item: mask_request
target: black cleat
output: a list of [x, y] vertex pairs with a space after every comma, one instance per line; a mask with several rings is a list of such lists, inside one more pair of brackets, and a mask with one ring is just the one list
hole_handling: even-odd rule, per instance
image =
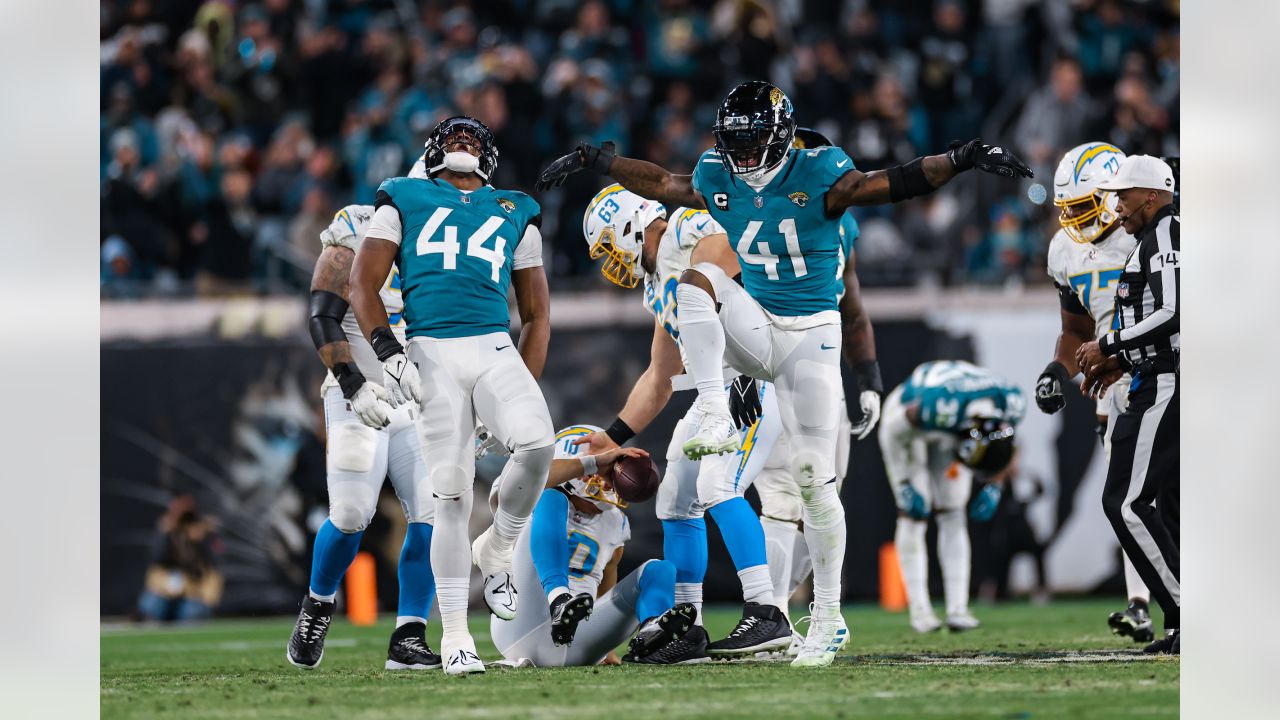
[[1154, 634], [1147, 604], [1139, 601], [1130, 603], [1126, 611], [1113, 613], [1108, 617], [1108, 623], [1113, 633], [1122, 636], [1131, 636], [1135, 642], [1151, 642], [1154, 638]]
[[395, 629], [390, 640], [387, 659], [384, 667], [388, 670], [413, 670], [436, 669], [442, 666], [441, 656], [431, 650], [425, 639], [425, 623], [411, 622]]
[[637, 657], [629, 651], [622, 659], [625, 663], [648, 664], [664, 664], [669, 665], [695, 663], [709, 660], [706, 652], [709, 642], [708, 635], [702, 626], [692, 625], [687, 633], [655, 649], [647, 655]]
[[709, 644], [706, 652], [713, 657], [728, 657], [752, 654], [760, 652], [785, 651], [790, 644], [792, 635], [789, 622], [780, 609], [775, 606], [749, 602], [744, 605], [742, 617], [732, 632], [725, 638]]
[[697, 610], [692, 604], [685, 603], [677, 605], [658, 616], [650, 618], [644, 622], [629, 643], [627, 656], [642, 657], [650, 655], [656, 650], [686, 635], [694, 624], [697, 616]]
[[1165, 637], [1155, 641], [1146, 646], [1143, 650], [1144, 653], [1153, 654], [1169, 654], [1176, 655], [1180, 654], [1179, 629], [1171, 629], [1166, 631]]
[[317, 668], [323, 657], [325, 637], [330, 626], [336, 603], [317, 600], [308, 595], [303, 598], [299, 615], [287, 647], [287, 660], [298, 668], [311, 669]]
[[554, 644], [558, 646], [566, 645], [571, 643], [577, 630], [578, 624], [589, 617], [593, 608], [594, 600], [588, 593], [573, 595], [562, 593], [552, 603], [550, 607], [551, 633]]

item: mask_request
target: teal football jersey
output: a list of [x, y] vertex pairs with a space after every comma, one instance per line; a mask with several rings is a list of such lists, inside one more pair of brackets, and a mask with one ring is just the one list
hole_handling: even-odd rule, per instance
[[840, 235], [840, 254], [836, 277], [836, 296], [838, 301], [842, 298], [845, 290], [843, 280], [844, 271], [848, 257], [852, 254], [855, 242], [860, 233], [860, 228], [850, 209], [846, 210], [841, 218], [839, 231]]
[[510, 330], [508, 297], [514, 253], [529, 224], [540, 224], [540, 208], [537, 202], [522, 192], [496, 189], [488, 185], [466, 194], [444, 181], [400, 177], [384, 180], [377, 193], [376, 206], [391, 205], [399, 210], [402, 226], [402, 240], [397, 257], [408, 337], [458, 338]]
[[784, 166], [771, 182], [758, 192], [728, 172], [714, 147], [702, 155], [691, 178], [694, 188], [702, 195], [713, 218], [724, 227], [740, 261], [746, 291], [769, 312], [783, 316], [804, 316], [837, 309], [837, 294], [831, 279], [838, 273], [842, 216], [828, 218], [824, 210], [825, 194], [840, 177], [855, 168], [851, 158], [838, 146], [790, 150]]
[[921, 427], [928, 430], [955, 431], [974, 417], [994, 417], [1016, 425], [1024, 416], [1026, 404], [1020, 389], [1003, 378], [988, 370], [963, 361], [935, 361], [920, 364], [902, 386], [901, 401], [904, 405], [919, 401]]

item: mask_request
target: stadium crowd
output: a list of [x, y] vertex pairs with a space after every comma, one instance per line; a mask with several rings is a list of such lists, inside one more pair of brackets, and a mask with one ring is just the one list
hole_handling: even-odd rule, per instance
[[[941, 150], [952, 140], [982, 135], [1011, 143], [1046, 186], [1063, 151], [1085, 140], [1110, 140], [1129, 153], [1178, 154], [1178, 0], [587, 0], [488, 0], [477, 2], [390, 0], [101, 0], [101, 286], [104, 297], [294, 291], [307, 285], [320, 234], [338, 208], [351, 202], [371, 203], [380, 180], [406, 172], [436, 121], [461, 111], [492, 127], [502, 154], [494, 184], [529, 191], [540, 167], [581, 140], [617, 142], [620, 152], [686, 171], [712, 141], [710, 129], [724, 92], [742, 79], [767, 78], [788, 90], [801, 121], [846, 148], [861, 169], [875, 169]], [[1057, 211], [1027, 200], [1030, 181], [1014, 186], [974, 179], [915, 202], [860, 213], [859, 270], [864, 285], [1045, 283], [1044, 255]], [[600, 180], [583, 172], [541, 200], [552, 290], [599, 286], [581, 242], [581, 212]]]

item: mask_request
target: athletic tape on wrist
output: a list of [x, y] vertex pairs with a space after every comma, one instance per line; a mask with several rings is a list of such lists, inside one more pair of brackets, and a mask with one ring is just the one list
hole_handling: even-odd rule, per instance
[[369, 341], [379, 360], [384, 362], [391, 357], [404, 351], [403, 347], [388, 326], [382, 326], [373, 330]]

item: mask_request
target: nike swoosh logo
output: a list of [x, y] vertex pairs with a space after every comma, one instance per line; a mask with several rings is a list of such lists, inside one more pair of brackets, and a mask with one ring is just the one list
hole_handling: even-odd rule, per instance
[[825, 350], [837, 349], [836, 346], [828, 346], [824, 343], [820, 345], [820, 349]]
[[836, 163], [836, 167], [839, 168], [843, 167], [848, 161], [847, 159]]
[[701, 231], [704, 227], [708, 224], [709, 220], [704, 220], [702, 223], [697, 226], [697, 229]]
[[505, 346], [503, 346], [499, 347], [495, 346], [495, 351], [500, 351], [512, 347], [509, 345]]

